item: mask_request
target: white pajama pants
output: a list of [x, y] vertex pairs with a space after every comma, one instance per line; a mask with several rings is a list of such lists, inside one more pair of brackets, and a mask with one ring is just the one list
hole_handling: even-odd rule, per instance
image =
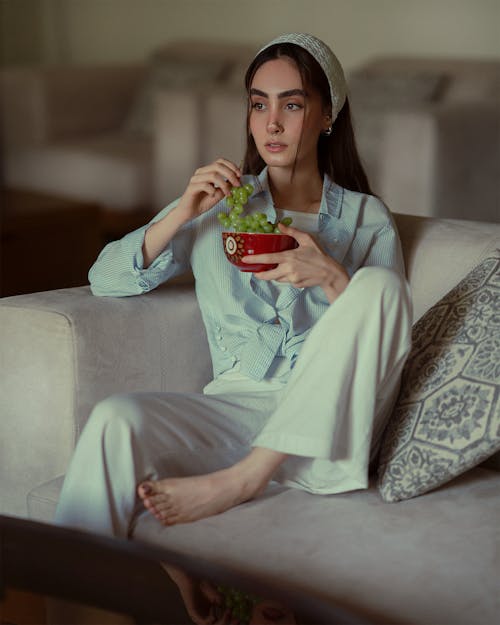
[[154, 393], [121, 394], [109, 397], [95, 407], [80, 438], [65, 480], [56, 515], [58, 524], [121, 537], [130, 536], [135, 518], [144, 509], [136, 493], [137, 485], [144, 480], [204, 474], [232, 465], [250, 452], [253, 446], [265, 447], [290, 454], [272, 478], [282, 484], [321, 494], [337, 493], [368, 487], [368, 469], [398, 392], [401, 372], [411, 345], [411, 307], [408, 286], [394, 271], [372, 267], [359, 270], [343, 293], [329, 308], [311, 330], [288, 381], [231, 380], [231, 374], [208, 384], [203, 394]]

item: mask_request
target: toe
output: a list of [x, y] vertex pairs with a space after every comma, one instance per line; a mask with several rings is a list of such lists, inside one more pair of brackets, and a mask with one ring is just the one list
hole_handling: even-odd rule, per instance
[[150, 482], [144, 482], [140, 484], [139, 485], [137, 489], [138, 495], [142, 498], [148, 497], [154, 493], [154, 488], [152, 483]]

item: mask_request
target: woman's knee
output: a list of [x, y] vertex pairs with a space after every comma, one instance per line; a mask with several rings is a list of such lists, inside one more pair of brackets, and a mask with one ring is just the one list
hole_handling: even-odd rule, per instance
[[399, 273], [387, 267], [362, 267], [354, 276], [351, 281], [352, 286], [359, 288], [365, 299], [372, 300], [382, 298], [389, 303], [399, 303], [409, 307], [411, 303], [411, 299], [409, 287], [405, 277]]
[[391, 291], [396, 293], [405, 288], [406, 281], [404, 277], [394, 270], [386, 267], [371, 266], [359, 269], [354, 275], [351, 281], [353, 284], [358, 283], [363, 285], [363, 289], [374, 292]]
[[139, 432], [142, 428], [143, 422], [143, 413], [139, 403], [133, 394], [116, 394], [108, 397], [97, 403], [91, 413], [87, 424], [86, 429], [97, 429], [102, 431], [111, 428], [115, 429], [118, 428]]

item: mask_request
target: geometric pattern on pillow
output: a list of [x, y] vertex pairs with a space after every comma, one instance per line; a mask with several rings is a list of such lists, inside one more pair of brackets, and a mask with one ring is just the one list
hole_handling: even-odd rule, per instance
[[400, 501], [423, 494], [439, 486], [480, 463], [500, 449], [500, 257], [489, 257], [484, 260], [415, 324], [412, 333], [412, 348], [403, 371], [399, 396], [383, 437], [379, 459], [377, 486], [383, 499], [388, 502]]

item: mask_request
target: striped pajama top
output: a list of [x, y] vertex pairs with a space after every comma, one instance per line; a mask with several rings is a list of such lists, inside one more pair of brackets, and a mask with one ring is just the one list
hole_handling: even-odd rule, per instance
[[[143, 268], [142, 245], [148, 224], [107, 245], [89, 271], [89, 278], [93, 295], [121, 297], [145, 293], [191, 268], [195, 278], [196, 292], [207, 334], [215, 378], [237, 366], [241, 373], [256, 380], [272, 376], [272, 372], [288, 363], [291, 369], [310, 330], [329, 305], [321, 287], [301, 288], [260, 280], [251, 273], [241, 272], [225, 258], [221, 237], [222, 227], [217, 218], [217, 213], [228, 210], [222, 200], [210, 210], [182, 227], [170, 243], [148, 268]], [[383, 202], [373, 196], [344, 189], [325, 176], [315, 238], [323, 250], [344, 266], [351, 277], [362, 266], [383, 266], [405, 274], [400, 242], [391, 214]], [[251, 182], [255, 190], [244, 210], [250, 212], [264, 212], [272, 223], [277, 218], [268, 184], [266, 167], [258, 177], [242, 176], [242, 183]], [[178, 204], [177, 199], [153, 217], [151, 223], [159, 220]]]

